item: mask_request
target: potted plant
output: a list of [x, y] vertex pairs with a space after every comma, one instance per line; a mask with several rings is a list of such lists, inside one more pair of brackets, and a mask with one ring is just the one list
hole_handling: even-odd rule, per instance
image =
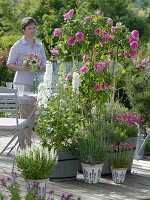
[[31, 147], [27, 147], [26, 149], [18, 151], [15, 155], [16, 164], [21, 174], [25, 180], [27, 189], [29, 192], [32, 188], [36, 188], [38, 191], [38, 195], [42, 197], [44, 197], [46, 192], [46, 187], [48, 180], [48, 178], [52, 172], [53, 169], [57, 162], [57, 158], [55, 154], [49, 151], [48, 148], [44, 147], [42, 147], [42, 145], [34, 143]]
[[75, 131], [76, 124], [74, 114], [75, 116], [74, 108], [73, 106], [65, 105], [67, 103], [61, 94], [58, 91], [57, 96], [51, 97], [50, 101], [47, 102], [47, 109], [41, 109], [40, 114], [36, 122], [35, 130], [38, 135], [39, 135], [41, 139], [42, 145], [48, 148], [49, 149], [53, 149], [58, 155], [58, 163], [55, 167], [50, 177], [51, 180], [62, 180], [75, 179], [77, 175], [77, 173], [79, 162], [78, 158], [74, 155], [74, 147], [77, 141], [78, 134]]
[[108, 148], [107, 143], [102, 135], [97, 132], [92, 133], [90, 130], [86, 129], [85, 132], [83, 131], [85, 134], [86, 135], [83, 134], [84, 137], [79, 139], [76, 148], [76, 152], [81, 162], [82, 167], [83, 169], [84, 181], [87, 183], [98, 183], [100, 180], [102, 170], [104, 162], [107, 156], [108, 152]]
[[121, 142], [121, 143], [109, 146], [109, 149], [112, 154], [111, 157], [111, 163], [112, 177], [114, 182], [117, 183], [124, 183], [125, 179], [125, 176], [129, 165], [133, 156], [132, 153], [135, 149], [135, 144], [131, 144], [126, 142]]

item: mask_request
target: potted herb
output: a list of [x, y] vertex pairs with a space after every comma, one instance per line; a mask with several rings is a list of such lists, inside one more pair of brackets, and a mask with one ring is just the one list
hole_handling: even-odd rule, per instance
[[18, 151], [15, 155], [16, 164], [21, 174], [25, 180], [26, 182], [27, 189], [28, 191], [32, 189], [32, 188], [36, 188], [38, 189], [38, 193], [41, 197], [45, 196], [46, 191], [46, 187], [48, 180], [48, 178], [52, 172], [53, 169], [57, 162], [56, 159], [57, 161], [56, 155], [48, 150], [49, 149], [45, 147], [41, 147], [43, 146], [39, 144], [32, 144], [32, 146], [31, 147], [27, 147], [26, 149]]
[[107, 156], [108, 150], [107, 144], [105, 140], [102, 135], [100, 135], [95, 132], [94, 134], [90, 133], [85, 136], [84, 138], [80, 138], [76, 149], [77, 154], [81, 162], [83, 170], [84, 180], [85, 182], [90, 183], [97, 183], [100, 181], [101, 173], [103, 166], [105, 160]]
[[112, 152], [113, 153], [111, 157], [111, 163], [112, 177], [114, 182], [117, 183], [124, 183], [125, 179], [125, 177], [127, 170], [132, 158], [132, 153], [135, 149], [135, 144], [131, 144], [126, 142], [121, 142], [121, 143], [113, 145], [112, 144], [109, 148], [110, 152]]

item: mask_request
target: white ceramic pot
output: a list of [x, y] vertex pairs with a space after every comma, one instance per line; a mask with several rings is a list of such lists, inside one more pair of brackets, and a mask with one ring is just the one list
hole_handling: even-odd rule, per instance
[[113, 168], [111, 165], [112, 176], [112, 180], [113, 178], [114, 183], [120, 184], [124, 183], [127, 170], [127, 168]]
[[103, 166], [103, 163], [101, 164], [92, 165], [81, 163], [82, 165], [84, 180], [85, 182], [90, 184], [91, 183], [98, 183], [100, 182], [101, 174]]
[[35, 194], [36, 194], [40, 197], [44, 197], [46, 195], [46, 191], [47, 187], [48, 179], [44, 179], [40, 180], [27, 180], [25, 181], [26, 183], [27, 192], [28, 191], [32, 190], [34, 187], [36, 191]]

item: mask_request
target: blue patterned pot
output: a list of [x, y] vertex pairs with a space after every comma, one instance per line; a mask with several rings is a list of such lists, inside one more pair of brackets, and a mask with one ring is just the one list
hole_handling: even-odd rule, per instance
[[124, 183], [127, 170], [127, 168], [113, 168], [111, 165], [112, 176], [113, 182], [119, 184], [120, 184]]
[[36, 193], [39, 197], [43, 198], [44, 196], [45, 198], [46, 192], [47, 187], [48, 179], [45, 179], [41, 180], [27, 180], [25, 181], [26, 183], [27, 192], [28, 191], [32, 190], [34, 188], [38, 191]]
[[91, 165], [83, 163], [82, 164], [83, 174], [85, 183], [90, 183], [88, 184], [95, 183], [99, 183], [100, 181], [101, 174], [103, 166], [103, 162], [102, 164]]

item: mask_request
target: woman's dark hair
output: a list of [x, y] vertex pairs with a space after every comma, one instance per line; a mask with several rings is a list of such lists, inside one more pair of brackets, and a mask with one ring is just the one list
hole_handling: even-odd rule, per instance
[[24, 30], [26, 26], [30, 25], [31, 23], [35, 23], [33, 24], [37, 25], [36, 21], [31, 17], [27, 17], [23, 19], [21, 25], [21, 29]]

